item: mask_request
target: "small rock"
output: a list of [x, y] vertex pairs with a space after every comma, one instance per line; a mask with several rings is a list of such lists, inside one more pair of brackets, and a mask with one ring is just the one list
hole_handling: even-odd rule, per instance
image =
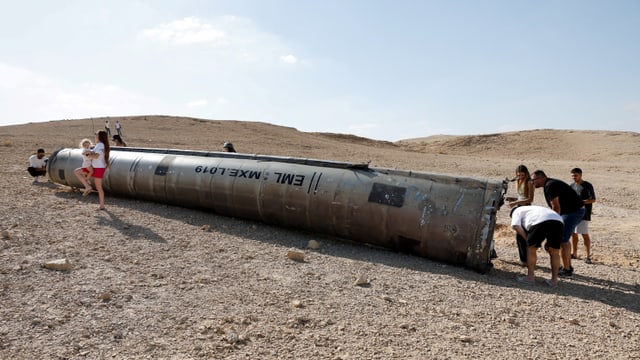
[[112, 297], [111, 294], [107, 293], [104, 293], [100, 295], [99, 298], [105, 302], [106, 302], [110, 301]]
[[211, 230], [211, 229], [210, 225], [204, 225], [201, 227], [201, 231], [202, 230], [206, 232], [210, 232]]
[[48, 269], [62, 271], [67, 271], [72, 269], [72, 264], [67, 260], [69, 259], [59, 259], [55, 260], [46, 262], [42, 265], [43, 267]]
[[296, 299], [296, 300], [291, 301], [291, 306], [292, 306], [296, 308], [302, 308], [303, 306], [301, 301]]
[[293, 250], [289, 250], [287, 254], [287, 257], [292, 260], [301, 262], [304, 261], [305, 255], [303, 252]]
[[11, 239], [11, 233], [7, 230], [3, 230], [1, 233], [2, 238], [5, 239]]
[[226, 341], [231, 344], [235, 344], [235, 343], [239, 342], [240, 338], [239, 337], [236, 333], [232, 332], [226, 335]]
[[318, 250], [320, 247], [320, 243], [318, 241], [314, 240], [309, 240], [307, 247], [308, 248], [314, 250]]
[[356, 287], [357, 286], [362, 286], [369, 285], [370, 283], [370, 279], [365, 276], [367, 275], [359, 274], [358, 275], [355, 282]]
[[580, 325], [579, 320], [577, 319], [570, 319], [569, 322], [570, 324], [575, 325]]
[[466, 343], [470, 343], [472, 342], [472, 338], [469, 336], [463, 335], [462, 334], [459, 338], [460, 341]]

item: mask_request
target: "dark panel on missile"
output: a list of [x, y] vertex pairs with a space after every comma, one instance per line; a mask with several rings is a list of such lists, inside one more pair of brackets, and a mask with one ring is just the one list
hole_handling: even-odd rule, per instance
[[368, 201], [371, 202], [397, 207], [403, 207], [406, 192], [406, 188], [390, 185], [378, 183], [374, 183], [371, 191], [369, 195]]
[[155, 170], [155, 175], [164, 176], [168, 173], [170, 165], [174, 161], [175, 157], [176, 156], [166, 156], [158, 165]]

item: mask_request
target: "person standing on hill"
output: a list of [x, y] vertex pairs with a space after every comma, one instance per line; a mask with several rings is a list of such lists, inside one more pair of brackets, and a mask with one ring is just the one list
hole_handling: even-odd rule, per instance
[[122, 126], [118, 119], [117, 121], [116, 119], [115, 128], [116, 132], [118, 136], [122, 139]]
[[581, 221], [577, 226], [574, 233], [572, 235], [572, 259], [578, 259], [578, 246], [579, 234], [582, 235], [586, 252], [585, 264], [591, 264], [591, 247], [589, 231], [589, 223], [591, 219], [592, 209], [592, 205], [596, 200], [595, 192], [592, 184], [582, 179], [582, 170], [579, 168], [575, 168], [571, 170], [571, 176], [574, 182], [570, 186], [578, 195], [585, 205], [585, 213]]
[[104, 126], [105, 130], [105, 131], [109, 137], [110, 135], [111, 137], [110, 125], [108, 120], [105, 120]]
[[561, 255], [563, 266], [560, 271], [559, 275], [567, 277], [572, 276], [574, 270], [571, 264], [571, 245], [570, 240], [576, 226], [583, 218], [585, 211], [583, 202], [572, 188], [566, 183], [558, 179], [548, 178], [543, 170], [536, 170], [531, 177], [531, 181], [536, 188], [543, 187], [546, 201], [549, 207], [556, 212], [561, 215], [564, 225], [564, 231], [561, 246]]

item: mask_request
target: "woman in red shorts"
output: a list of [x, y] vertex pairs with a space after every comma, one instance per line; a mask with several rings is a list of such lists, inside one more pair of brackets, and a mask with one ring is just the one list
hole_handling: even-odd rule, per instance
[[[92, 160], [94, 182], [99, 195], [100, 210], [105, 210], [104, 201], [104, 191], [102, 185], [102, 180], [107, 167], [109, 166], [109, 155], [110, 149], [107, 131], [101, 130], [96, 133], [96, 144], [92, 151], [86, 155]], [[91, 193], [92, 189], [91, 185], [82, 173], [82, 169], [78, 168], [74, 172], [76, 176], [85, 186], [85, 191], [83, 192], [83, 196], [87, 196]]]

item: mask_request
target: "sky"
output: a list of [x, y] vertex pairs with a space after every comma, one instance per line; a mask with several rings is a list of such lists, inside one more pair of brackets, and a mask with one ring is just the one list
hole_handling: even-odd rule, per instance
[[217, 120], [255, 121], [293, 127], [301, 131], [342, 133], [389, 141], [438, 135], [472, 135], [538, 129], [615, 130], [640, 132], [640, 0], [499, 0], [103, 0], [0, 0], [0, 125], [107, 116], [172, 115]]

